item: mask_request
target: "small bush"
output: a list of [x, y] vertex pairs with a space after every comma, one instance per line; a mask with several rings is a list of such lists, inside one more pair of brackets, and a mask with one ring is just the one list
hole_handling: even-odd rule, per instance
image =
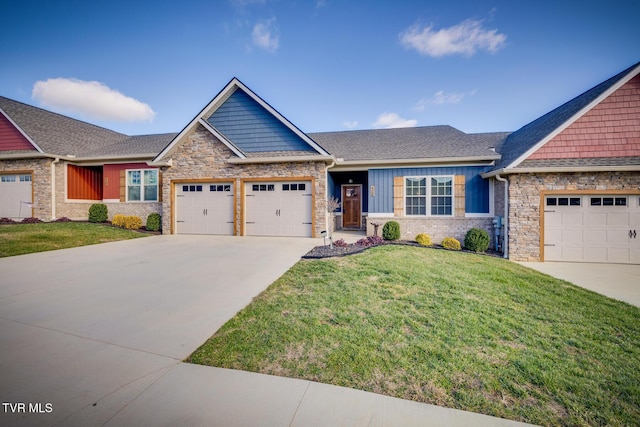
[[15, 221], [10, 218], [4, 217], [2, 218], [0, 218], [0, 224], [15, 224]]
[[67, 217], [60, 217], [55, 220], [55, 222], [61, 223], [66, 222], [72, 222], [72, 220]]
[[442, 241], [442, 245], [445, 249], [454, 250], [461, 250], [461, 246], [460, 242], [456, 239], [452, 237], [447, 237]]
[[345, 239], [339, 239], [335, 241], [334, 240], [333, 245], [336, 247], [346, 247], [349, 245], [343, 240]]
[[356, 242], [356, 245], [362, 247], [367, 247], [376, 246], [384, 243], [384, 239], [382, 237], [378, 236], [369, 236], [364, 238], [360, 239]]
[[432, 246], [432, 242], [431, 237], [427, 234], [423, 233], [419, 233], [415, 238], [416, 242], [422, 246]]
[[108, 212], [106, 204], [94, 204], [90, 206], [88, 218], [89, 222], [100, 223], [106, 222], [108, 218]]
[[28, 218], [24, 218], [21, 222], [23, 224], [34, 224], [43, 222], [39, 219], [34, 217], [26, 217]]
[[126, 229], [135, 230], [140, 229], [142, 226], [142, 220], [140, 217], [136, 216], [126, 216], [125, 218], [125, 222], [124, 226]]
[[489, 248], [490, 240], [489, 236], [486, 230], [478, 228], [471, 228], [467, 233], [464, 240], [464, 245], [466, 249], [476, 252], [485, 252]]
[[394, 221], [389, 221], [384, 224], [383, 229], [383, 233], [382, 233], [384, 240], [398, 240], [400, 237], [400, 226], [398, 222]]
[[151, 231], [159, 231], [161, 227], [161, 215], [157, 213], [151, 213], [147, 218], [146, 226], [146, 230]]
[[126, 216], [122, 214], [115, 214], [112, 220], [112, 225], [115, 226], [119, 227], [124, 228], [126, 223]]

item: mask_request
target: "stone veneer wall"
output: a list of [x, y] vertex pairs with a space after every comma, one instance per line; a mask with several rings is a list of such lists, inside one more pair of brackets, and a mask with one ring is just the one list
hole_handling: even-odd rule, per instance
[[11, 172], [15, 171], [28, 172], [32, 172], [33, 204], [33, 216], [43, 220], [48, 220], [52, 218], [51, 201], [51, 162], [54, 161], [48, 157], [43, 159], [0, 160], [0, 172]]
[[76, 220], [87, 220], [90, 206], [95, 203], [104, 203], [107, 207], [109, 220], [111, 220], [115, 214], [132, 215], [139, 216], [145, 225], [147, 217], [150, 213], [162, 213], [162, 202], [129, 202], [125, 203], [115, 202], [105, 202], [101, 200], [66, 200], [66, 166], [67, 162], [61, 162], [56, 165], [56, 218], [65, 217]]
[[425, 233], [431, 236], [432, 240], [435, 244], [440, 244], [445, 237], [454, 237], [463, 244], [465, 236], [468, 230], [475, 227], [485, 229], [489, 234], [491, 241], [490, 248], [494, 248], [494, 235], [492, 221], [494, 217], [472, 218], [428, 218], [406, 217], [398, 217], [391, 215], [388, 217], [369, 217], [367, 225], [367, 236], [374, 235], [374, 228], [371, 223], [381, 224], [378, 230], [378, 235], [382, 237], [382, 226], [388, 221], [397, 221], [400, 225], [401, 239], [406, 240], [414, 240], [417, 234], [421, 233]]
[[163, 172], [163, 209], [162, 218], [163, 234], [171, 233], [171, 203], [171, 188], [173, 180], [190, 179], [216, 179], [227, 178], [234, 183], [234, 189], [237, 203], [235, 221], [238, 233], [240, 233], [241, 211], [242, 206], [240, 180], [248, 178], [278, 178], [310, 176], [315, 178], [315, 236], [320, 237], [320, 231], [326, 229], [326, 162], [286, 162], [286, 156], [281, 163], [257, 164], [229, 164], [226, 159], [236, 157], [227, 147], [199, 124], [193, 131], [183, 137], [187, 140], [171, 153], [172, 165]]
[[509, 175], [509, 259], [516, 261], [540, 261], [540, 193], [544, 190], [550, 191], [559, 190], [575, 190], [575, 192], [617, 190], [640, 190], [640, 172], [595, 172], [593, 173], [567, 173], [525, 174]]

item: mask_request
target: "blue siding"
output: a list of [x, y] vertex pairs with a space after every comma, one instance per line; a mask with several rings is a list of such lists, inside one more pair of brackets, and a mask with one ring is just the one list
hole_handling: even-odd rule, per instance
[[315, 151], [309, 145], [241, 89], [237, 89], [212, 115], [207, 121], [228, 138], [241, 150], [245, 152], [260, 152], [300, 150], [305, 151]]
[[466, 213], [489, 213], [489, 181], [482, 178], [479, 174], [492, 169], [489, 167], [450, 167], [414, 168], [373, 169], [369, 170], [369, 185], [376, 188], [376, 196], [369, 196], [369, 212], [380, 213], [393, 213], [393, 180], [394, 176], [418, 176], [441, 175], [463, 175], [466, 177], [465, 186], [465, 207]]

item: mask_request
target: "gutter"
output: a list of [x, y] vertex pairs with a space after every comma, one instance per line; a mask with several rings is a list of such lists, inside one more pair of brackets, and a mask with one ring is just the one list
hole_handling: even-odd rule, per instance
[[341, 160], [338, 157], [336, 167], [347, 166], [356, 166], [360, 165], [365, 166], [385, 165], [386, 166], [399, 165], [433, 163], [449, 163], [472, 162], [492, 162], [501, 158], [500, 154], [491, 156], [472, 156], [452, 157], [430, 158], [393, 159], [369, 160]]
[[231, 164], [251, 164], [272, 163], [305, 162], [312, 162], [323, 161], [327, 163], [335, 164], [335, 159], [331, 156], [274, 156], [272, 157], [265, 157], [243, 158], [245, 159], [237, 158], [227, 159], [227, 162]]
[[508, 259], [508, 251], [509, 247], [508, 243], [509, 239], [509, 208], [508, 199], [509, 187], [509, 183], [508, 179], [501, 177], [499, 173], [495, 175], [496, 180], [500, 181], [505, 183], [504, 198], [504, 218], [503, 222], [504, 226], [503, 239], [503, 258]]

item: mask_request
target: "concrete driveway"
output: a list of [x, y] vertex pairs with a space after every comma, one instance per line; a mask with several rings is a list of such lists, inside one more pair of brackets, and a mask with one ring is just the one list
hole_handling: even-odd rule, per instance
[[303, 380], [180, 363], [225, 322], [322, 240], [316, 239], [191, 236], [158, 236], [148, 238], [0, 259], [0, 425], [36, 426], [45, 425], [82, 426], [165, 426], [186, 425], [219, 426], [337, 426], [513, 426], [525, 424], [483, 415]]
[[558, 262], [519, 262], [524, 266], [534, 269], [554, 277], [559, 278], [603, 295], [640, 307], [640, 265], [617, 264], [580, 263]]
[[319, 241], [311, 239], [190, 236], [155, 236], [147, 238], [0, 259], [0, 397], [3, 403], [24, 403], [25, 407], [3, 405], [0, 415], [0, 424], [41, 425], [103, 425], [144, 390], [177, 365], [229, 319], [289, 268]]

